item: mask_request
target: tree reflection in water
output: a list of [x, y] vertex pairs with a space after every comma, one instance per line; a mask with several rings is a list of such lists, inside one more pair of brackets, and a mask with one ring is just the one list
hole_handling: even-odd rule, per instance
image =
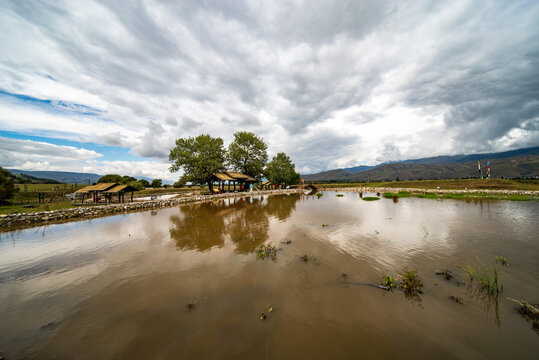
[[170, 217], [170, 237], [175, 240], [177, 248], [184, 250], [206, 251], [215, 246], [223, 247], [227, 234], [236, 247], [236, 251], [240, 253], [249, 253], [269, 239], [269, 216], [274, 217], [281, 221], [287, 220], [295, 209], [296, 203], [300, 198], [299, 193], [287, 196], [253, 197], [225, 199], [217, 202], [210, 202], [198, 204], [186, 205], [179, 208], [180, 215], [174, 215]]

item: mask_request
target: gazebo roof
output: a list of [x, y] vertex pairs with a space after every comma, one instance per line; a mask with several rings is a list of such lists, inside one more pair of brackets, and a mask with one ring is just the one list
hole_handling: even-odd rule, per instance
[[212, 176], [214, 176], [218, 179], [222, 181], [232, 181], [236, 180], [225, 173], [213, 173]]
[[99, 183], [99, 184], [88, 186], [84, 188], [77, 190], [76, 193], [88, 193], [94, 191], [98, 192], [103, 191], [109, 190], [111, 188], [119, 184], [115, 183]]
[[256, 181], [256, 179], [248, 175], [236, 172], [231, 172], [227, 171], [226, 174], [227, 174], [235, 180], [252, 181], [252, 182]]
[[117, 185], [113, 187], [112, 188], [105, 191], [107, 193], [118, 193], [122, 191], [125, 192], [132, 192], [137, 191], [139, 190], [129, 185]]

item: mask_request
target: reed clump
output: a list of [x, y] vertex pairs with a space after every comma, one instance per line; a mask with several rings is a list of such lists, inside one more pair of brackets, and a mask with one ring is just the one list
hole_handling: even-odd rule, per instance
[[463, 268], [464, 272], [468, 277], [471, 283], [476, 282], [480, 288], [490, 294], [496, 294], [502, 291], [503, 287], [501, 279], [496, 263], [488, 266], [478, 259], [481, 265], [477, 268], [473, 268], [471, 264], [466, 264]]

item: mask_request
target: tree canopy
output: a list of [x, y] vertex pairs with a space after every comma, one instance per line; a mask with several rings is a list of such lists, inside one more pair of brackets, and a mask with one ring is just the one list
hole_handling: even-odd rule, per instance
[[151, 187], [154, 188], [158, 188], [162, 187], [162, 180], [160, 179], [154, 179], [151, 183]]
[[295, 164], [292, 163], [290, 158], [283, 152], [276, 154], [268, 164], [265, 170], [265, 175], [269, 181], [273, 183], [286, 185], [299, 184], [301, 181], [301, 177], [299, 173], [295, 169]]
[[98, 179], [97, 183], [121, 183], [122, 181], [122, 176], [118, 174], [107, 174]]
[[206, 134], [194, 137], [176, 139], [176, 146], [170, 151], [169, 160], [173, 162], [170, 168], [171, 173], [182, 169], [184, 173], [182, 177], [182, 181], [188, 181], [194, 184], [202, 184], [207, 183], [212, 173], [225, 171], [225, 152], [222, 138], [214, 138]]
[[262, 139], [251, 132], [240, 131], [234, 134], [234, 141], [228, 146], [227, 162], [234, 170], [251, 176], [255, 178], [260, 178], [268, 159], [267, 150], [267, 146]]
[[8, 171], [0, 167], [0, 203], [4, 201], [12, 198], [15, 191], [15, 188], [14, 183], [12, 177], [13, 175]]
[[150, 184], [148, 180], [144, 179], [141, 179], [137, 181], [144, 187], [150, 187]]

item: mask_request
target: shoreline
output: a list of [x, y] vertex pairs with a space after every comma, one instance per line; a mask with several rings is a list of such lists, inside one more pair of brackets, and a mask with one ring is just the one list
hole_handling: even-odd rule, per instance
[[537, 198], [539, 197], [539, 191], [531, 190], [511, 190], [489, 189], [434, 189], [412, 188], [382, 187], [347, 187], [339, 188], [325, 187], [321, 186], [318, 191], [332, 191], [355, 192], [369, 192], [374, 193], [378, 192], [383, 193], [396, 193], [403, 191], [412, 193], [444, 195], [445, 194], [468, 194], [499, 195], [524, 195]]
[[[203, 202], [235, 197], [245, 197], [262, 195], [302, 193], [305, 189], [301, 188], [293, 189], [265, 190], [260, 191], [228, 193], [211, 195], [199, 195], [161, 200], [138, 201], [129, 203], [96, 205], [70, 208], [47, 211], [9, 214], [0, 214], [0, 233], [8, 232], [46, 225], [88, 220], [96, 218], [177, 206], [181, 204]], [[528, 196], [532, 198], [539, 198], [539, 191], [529, 190], [500, 190], [478, 189], [433, 189], [411, 188], [365, 187], [351, 187], [335, 188], [322, 186], [318, 188], [319, 191], [381, 193], [391, 193], [406, 192], [413, 196], [417, 194], [428, 194], [438, 196], [457, 194], [471, 195], [469, 199], [486, 200], [492, 200], [487, 198], [476, 197], [472, 195], [499, 196], [501, 200], [506, 200], [502, 196]]]
[[211, 201], [228, 198], [239, 197], [246, 197], [262, 195], [301, 193], [304, 189], [297, 188], [294, 189], [264, 190], [262, 191], [227, 193], [211, 195], [200, 195], [162, 200], [139, 201], [119, 204], [108, 204], [77, 207], [47, 211], [10, 214], [0, 215], [0, 233], [8, 232], [41, 226], [86, 220], [102, 217], [145, 211], [156, 209], [172, 207], [187, 203], [193, 203]]

